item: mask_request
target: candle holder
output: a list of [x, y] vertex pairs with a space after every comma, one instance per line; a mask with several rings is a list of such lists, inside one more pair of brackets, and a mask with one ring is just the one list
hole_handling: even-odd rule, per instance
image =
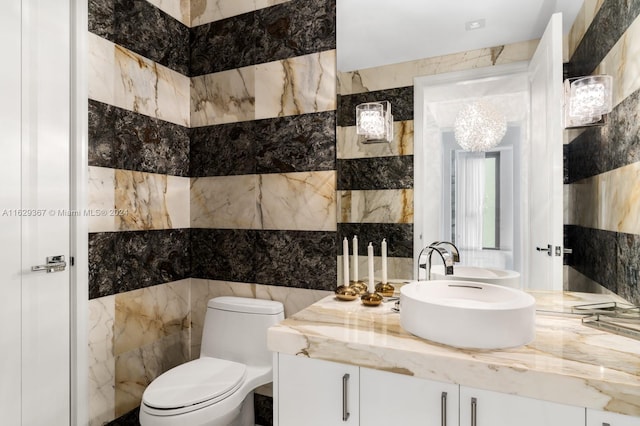
[[380, 294], [376, 293], [368, 293], [368, 292], [360, 296], [361, 301], [364, 306], [367, 306], [372, 307], [380, 305], [383, 300], [383, 298]]
[[378, 293], [384, 297], [392, 297], [394, 293], [395, 289], [396, 288], [392, 285], [388, 283], [384, 283], [380, 282], [380, 283], [376, 284], [375, 289], [376, 293]]
[[356, 299], [359, 295], [359, 294], [353, 287], [341, 285], [335, 290], [335, 294], [337, 299], [343, 301], [352, 301]]
[[350, 281], [349, 286], [350, 287], [357, 291], [358, 295], [362, 295], [366, 293], [367, 291], [367, 284], [363, 281], [357, 280], [359, 281]]

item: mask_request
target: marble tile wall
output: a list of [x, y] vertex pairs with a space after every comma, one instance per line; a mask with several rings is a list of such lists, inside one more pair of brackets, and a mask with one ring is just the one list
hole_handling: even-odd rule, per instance
[[192, 100], [191, 105], [191, 223], [194, 278], [288, 287], [328, 290], [336, 286], [336, 202], [335, 118], [336, 102], [335, 46], [335, 0], [294, 0], [265, 7], [257, 4], [249, 11], [241, 4], [232, 6], [222, 1], [229, 10], [223, 15], [193, 28], [191, 43]]
[[572, 76], [604, 73], [614, 76], [614, 109], [608, 117], [606, 125], [569, 133], [569, 144], [565, 147], [567, 200], [569, 214], [565, 219], [565, 245], [573, 249], [573, 253], [567, 257], [567, 262], [577, 273], [636, 304], [640, 304], [640, 289], [638, 268], [640, 225], [637, 218], [640, 207], [638, 172], [640, 166], [638, 115], [640, 95], [640, 64], [638, 60], [640, 49], [640, 2], [635, 1], [622, 3], [612, 0], [586, 1], [581, 14], [586, 17], [574, 24], [571, 56], [569, 69]]
[[[529, 60], [535, 50], [536, 40], [513, 44], [367, 69], [338, 73], [337, 185], [338, 191], [338, 236], [340, 240], [345, 237], [350, 241], [353, 235], [358, 235], [359, 253], [366, 253], [366, 246], [370, 240], [374, 242], [375, 274], [379, 276], [381, 263], [379, 257], [380, 243], [384, 237], [388, 243], [388, 278], [404, 280], [413, 278], [413, 196], [414, 177], [413, 158], [413, 77]], [[362, 102], [390, 100], [394, 119], [394, 140], [389, 144], [361, 144], [355, 133], [355, 106]], [[358, 262], [360, 271], [366, 270], [366, 257], [361, 256]], [[338, 264], [340, 269], [343, 262], [339, 259]], [[340, 258], [342, 254], [341, 244], [339, 250]]]
[[[164, 371], [197, 355], [201, 336], [191, 339], [192, 324], [197, 333], [200, 322], [191, 320], [194, 309], [214, 295], [229, 293], [283, 300], [288, 313], [295, 312], [327, 294], [335, 285], [336, 189], [335, 131], [336, 113], [335, 34], [335, 0], [198, 0], [169, 2], [165, 0], [89, 0], [89, 140], [90, 210], [98, 213], [90, 217], [90, 304], [92, 323], [90, 342], [91, 397], [90, 424], [103, 424], [115, 418], [134, 420], [144, 386]], [[211, 284], [212, 290], [198, 293], [198, 279]], [[191, 298], [192, 286], [200, 296]], [[268, 395], [259, 406], [268, 406]]]

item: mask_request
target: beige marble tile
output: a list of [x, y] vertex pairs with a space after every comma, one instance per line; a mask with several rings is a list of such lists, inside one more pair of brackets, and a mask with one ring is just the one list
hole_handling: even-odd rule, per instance
[[195, 127], [251, 120], [255, 119], [255, 66], [240, 68], [191, 78], [191, 127]]
[[336, 231], [336, 171], [318, 171], [316, 172], [307, 172], [260, 175], [258, 207], [263, 229], [289, 230]]
[[255, 66], [255, 119], [279, 117], [332, 110], [336, 110], [336, 59], [335, 50], [331, 50], [258, 65]]
[[88, 66], [88, 95], [90, 99], [113, 105], [114, 101], [115, 66], [114, 57], [114, 53], [115, 45], [111, 42], [104, 39], [90, 32], [87, 32]]
[[167, 178], [167, 195], [166, 202], [168, 214], [174, 229], [185, 228], [190, 228], [190, 189], [191, 179], [187, 177], [169, 175]]
[[154, 286], [115, 295], [115, 314], [113, 347], [114, 355], [119, 355], [150, 344], [167, 336], [180, 333], [190, 327], [190, 281], [187, 279]]
[[414, 125], [413, 120], [402, 121], [394, 122], [394, 137], [392, 142], [388, 143], [378, 143], [370, 144], [362, 143], [357, 135], [355, 126], [341, 127], [337, 127], [337, 158], [342, 159], [377, 157], [408, 155], [413, 155], [414, 133]]
[[366, 190], [338, 191], [338, 208], [339, 216], [338, 221], [341, 223], [413, 223], [413, 189], [391, 189], [389, 190]]
[[573, 207], [574, 215], [572, 224], [596, 229], [633, 234], [640, 234], [640, 161], [587, 179], [573, 183]]
[[613, 106], [617, 105], [640, 88], [640, 17], [638, 17], [629, 27], [624, 34], [616, 43], [596, 69], [594, 74], [605, 74], [613, 76]]
[[142, 114], [185, 126], [190, 126], [190, 78], [154, 62], [116, 44], [114, 48], [115, 80], [113, 90], [113, 105]]
[[140, 405], [142, 394], [149, 383], [164, 372], [189, 360], [189, 333], [187, 329], [161, 338], [147, 345], [121, 354], [116, 356], [115, 367], [116, 374], [115, 387], [115, 415], [118, 417], [136, 408]]
[[117, 229], [124, 230], [172, 229], [172, 225], [167, 206], [167, 176], [126, 170], [115, 170], [115, 201], [116, 209], [121, 209], [127, 213], [116, 217]]
[[115, 216], [116, 230], [142, 230], [188, 228], [190, 224], [189, 198], [190, 194], [189, 186], [191, 182], [189, 178], [123, 170], [115, 170], [115, 205], [117, 210], [124, 213]]
[[191, 26], [195, 26], [205, 24], [249, 12], [278, 4], [287, 2], [292, 0], [200, 0], [191, 0]]
[[449, 72], [529, 60], [532, 56], [538, 43], [537, 39], [507, 45], [470, 51], [401, 63], [343, 73], [338, 74], [339, 93], [343, 95], [360, 93], [402, 87], [413, 86], [413, 79], [417, 76], [432, 75]]
[[89, 300], [88, 331], [88, 353], [89, 357], [88, 364], [89, 369], [88, 373], [89, 403], [88, 413], [90, 425], [100, 425], [115, 418], [114, 414], [115, 394], [114, 386], [115, 382], [115, 360], [113, 354], [113, 329], [115, 313], [115, 296], [108, 296], [100, 298]]
[[147, 1], [185, 25], [189, 27], [191, 23], [190, 14], [192, 0], [148, 0]]
[[239, 175], [237, 176], [224, 176], [193, 178], [191, 182], [191, 227], [198, 228], [247, 229], [255, 229], [259, 227], [256, 204], [258, 175]]
[[[89, 166], [89, 173], [88, 208], [91, 212], [103, 211], [113, 211], [115, 207], [115, 170], [107, 168]], [[88, 222], [89, 232], [112, 232], [117, 230], [116, 219], [114, 215], [92, 215], [88, 216]]]

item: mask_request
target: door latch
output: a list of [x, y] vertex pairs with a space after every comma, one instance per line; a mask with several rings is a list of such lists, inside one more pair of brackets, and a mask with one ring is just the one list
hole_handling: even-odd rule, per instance
[[548, 244], [547, 247], [547, 248], [536, 247], [536, 250], [540, 252], [545, 252], [549, 255], [547, 256], [552, 256], [552, 245]]
[[31, 271], [46, 271], [47, 273], [64, 271], [67, 265], [65, 259], [64, 255], [60, 255], [56, 256], [51, 256], [46, 258], [46, 264], [40, 265], [32, 266]]

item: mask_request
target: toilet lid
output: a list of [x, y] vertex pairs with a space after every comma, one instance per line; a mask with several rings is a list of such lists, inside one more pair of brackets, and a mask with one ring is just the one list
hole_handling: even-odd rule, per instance
[[143, 401], [147, 406], [159, 409], [175, 409], [199, 404], [216, 398], [221, 399], [234, 392], [244, 381], [246, 374], [246, 366], [237, 362], [207, 357], [203, 357], [176, 367], [164, 373], [155, 379], [146, 389], [143, 394]]

